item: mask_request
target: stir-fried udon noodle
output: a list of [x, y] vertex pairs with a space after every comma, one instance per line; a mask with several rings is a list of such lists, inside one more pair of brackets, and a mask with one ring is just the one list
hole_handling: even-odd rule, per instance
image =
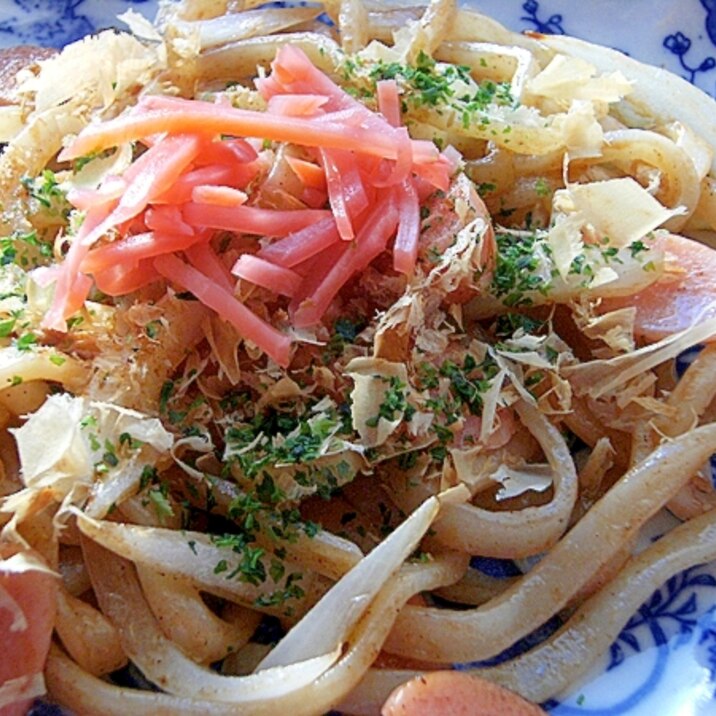
[[[715, 447], [714, 252], [707, 246], [716, 228], [713, 101], [680, 79], [576, 39], [512, 34], [485, 16], [441, 0], [424, 7], [386, 8], [355, 0], [298, 8], [256, 8], [214, 0], [185, 0], [164, 6], [155, 26], [129, 13], [130, 33], [104, 32], [20, 72], [14, 102], [0, 109], [2, 237], [0, 241], [0, 560], [0, 707], [23, 708], [42, 693], [79, 714], [265, 714], [378, 713], [390, 692], [414, 676], [459, 665], [538, 704], [562, 693], [583, 676], [650, 592], [678, 571], [716, 558], [716, 498], [707, 466]], [[682, 523], [645, 551], [634, 553], [640, 527], [664, 507]], [[510, 660], [491, 659], [557, 616], [560, 626], [547, 639]], [[477, 557], [513, 560], [519, 576], [498, 580], [480, 571]], [[677, 355], [702, 345], [681, 378], [673, 368]]]

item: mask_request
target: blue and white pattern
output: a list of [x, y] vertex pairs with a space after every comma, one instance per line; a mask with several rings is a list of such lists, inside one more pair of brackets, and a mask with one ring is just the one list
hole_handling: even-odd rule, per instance
[[[546, 705], [554, 716], [716, 716], [716, 565], [695, 567], [669, 580], [633, 615], [611, 648], [587, 679], [565, 696]], [[583, 3], [570, 0], [475, 0], [480, 9], [515, 30], [557, 34], [570, 34], [618, 49], [636, 58], [666, 68], [716, 97], [716, 0], [592, 0]], [[115, 17], [131, 7], [152, 19], [157, 11], [157, 0], [0, 0], [0, 47], [26, 43], [60, 47], [89, 33], [108, 27], [122, 26]], [[661, 515], [651, 526], [653, 537], [671, 526], [670, 518]], [[551, 624], [525, 640], [524, 648], [543, 638], [557, 625]], [[55, 716], [59, 712], [46, 705], [34, 709], [35, 716]]]
[[[560, 699], [553, 699], [542, 705], [554, 716], [679, 716], [711, 716], [716, 713], [716, 564], [694, 567], [672, 577], [645, 602], [629, 620], [611, 647], [581, 684], [576, 685]], [[562, 625], [557, 617], [497, 656], [482, 662], [457, 666], [456, 668], [487, 667], [515, 657], [546, 639]], [[497, 579], [516, 575], [513, 563], [505, 560], [473, 559], [472, 566]], [[677, 524], [675, 518], [662, 514], [653, 519], [644, 530], [641, 546], [646, 546]]]
[[711, 55], [705, 58], [697, 65], [691, 66], [687, 57], [691, 49], [692, 43], [691, 39], [680, 32], [676, 32], [665, 37], [663, 43], [664, 47], [677, 57], [684, 73], [684, 77], [691, 83], [695, 83], [698, 75], [702, 73], [706, 73], [716, 68], [716, 60]]
[[555, 700], [545, 705], [554, 716], [609, 716], [657, 714], [667, 716], [686, 714], [705, 716], [716, 713], [716, 572], [712, 565], [693, 568], [673, 577], [647, 600], [626, 625], [601, 664], [588, 682], [577, 688], [562, 703]]
[[548, 34], [566, 34], [562, 25], [563, 17], [561, 14], [555, 14], [543, 20], [539, 18], [540, 6], [539, 0], [528, 0], [522, 4], [522, 9], [526, 14], [520, 17], [520, 21], [527, 23], [533, 29], [538, 32]]
[[483, 10], [513, 29], [555, 34], [570, 34], [618, 49], [633, 57], [667, 69], [683, 77], [711, 95], [716, 97], [716, 0], [594, 0], [576, 3], [571, 0], [479, 0], [476, 4]]
[[[668, 69], [716, 97], [716, 0], [596, 0], [577, 4], [570, 0], [479, 0], [478, 7], [513, 29], [553, 34], [571, 34], [616, 48], [634, 57]], [[132, 6], [151, 20], [157, 12], [158, 0], [1, 0], [0, 5], [0, 47], [28, 43], [60, 47], [88, 33], [118, 25], [116, 16]]]
[[152, 19], [157, 9], [157, 0], [3, 0], [0, 4], [0, 46], [10, 46], [16, 44], [33, 44], [59, 48], [86, 35], [108, 27], [117, 26], [117, 15], [133, 7]]

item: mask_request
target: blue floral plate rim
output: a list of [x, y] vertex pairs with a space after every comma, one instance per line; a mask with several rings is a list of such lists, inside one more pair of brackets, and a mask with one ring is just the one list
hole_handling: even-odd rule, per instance
[[[654, 714], [704, 716], [716, 713], [716, 565], [703, 565], [675, 576], [653, 594], [626, 625], [613, 645], [587, 679], [562, 698], [546, 705], [557, 716], [650, 716]], [[472, 3], [513, 30], [572, 35], [614, 47], [636, 58], [669, 69], [716, 98], [716, 0], [592, 0], [587, 3], [575, 3], [571, 0], [480, 0]], [[4, 0], [0, 5], [0, 47], [26, 43], [59, 47], [100, 29], [119, 25], [115, 17], [130, 8], [152, 19], [157, 11], [157, 0]], [[38, 704], [32, 716], [59, 716], [56, 707]], [[665, 528], [664, 517], [655, 521], [654, 534]]]

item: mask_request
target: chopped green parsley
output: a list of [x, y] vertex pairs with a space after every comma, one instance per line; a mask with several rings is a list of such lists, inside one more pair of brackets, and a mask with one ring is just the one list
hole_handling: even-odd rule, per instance
[[502, 300], [504, 304], [511, 307], [532, 305], [532, 299], [524, 294], [536, 291], [546, 296], [552, 285], [539, 271], [543, 267], [539, 252], [548, 253], [548, 245], [535, 234], [505, 233], [496, 233], [496, 239], [498, 250], [496, 263], [491, 286], [494, 295]]

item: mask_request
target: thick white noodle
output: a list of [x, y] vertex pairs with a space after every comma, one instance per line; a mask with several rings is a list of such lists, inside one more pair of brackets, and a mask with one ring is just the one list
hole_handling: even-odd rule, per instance
[[[716, 558], [716, 512], [711, 512], [678, 527], [632, 560], [613, 581], [582, 605], [559, 631], [544, 643], [523, 655], [496, 667], [475, 669], [470, 672], [500, 684], [535, 702], [539, 703], [558, 695], [588, 671], [591, 666], [609, 647], [632, 614], [661, 584], [679, 571]], [[339, 707], [343, 712], [357, 716], [373, 716], [393, 689], [422, 672], [411, 670], [372, 669]]]
[[[537, 408], [522, 400], [515, 406], [523, 424], [539, 442], [553, 471], [554, 497], [548, 504], [514, 511], [492, 511], [467, 504], [446, 505], [444, 512], [437, 520], [434, 529], [436, 538], [445, 545], [468, 553], [494, 557], [515, 558], [537, 554], [554, 545], [566, 529], [577, 495], [577, 479], [575, 467], [567, 445], [559, 432]], [[394, 491], [394, 498], [403, 509], [411, 508], [414, 500], [423, 498], [428, 486], [417, 485], [403, 495]]]
[[716, 423], [694, 430], [658, 447], [649, 457], [621, 478], [534, 568], [497, 598], [475, 609], [459, 611], [409, 605], [400, 615], [384, 649], [397, 654], [438, 663], [472, 662], [494, 656], [542, 624], [565, 605], [596, 573], [616, 556], [636, 529], [655, 513], [682, 488], [716, 449]]

